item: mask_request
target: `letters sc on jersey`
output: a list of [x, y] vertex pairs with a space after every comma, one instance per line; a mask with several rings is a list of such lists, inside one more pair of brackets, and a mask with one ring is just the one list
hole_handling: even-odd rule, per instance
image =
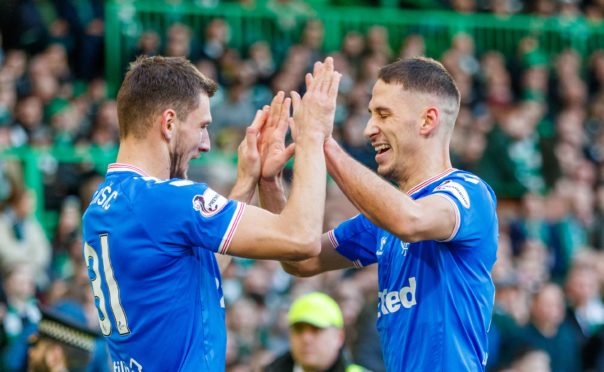
[[180, 179], [162, 180], [146, 176], [142, 170], [126, 164], [111, 164], [104, 182], [100, 185], [83, 217], [84, 257], [99, 317], [101, 330], [108, 342], [114, 370], [147, 371], [219, 371], [225, 368], [226, 337], [224, 303], [221, 286], [221, 279], [214, 253], [226, 253], [234, 232], [241, 217], [245, 204], [226, 199], [204, 184]]
[[361, 214], [347, 221], [328, 233], [332, 244], [340, 254], [352, 261], [357, 268], [378, 263], [378, 325], [387, 371], [470, 371], [485, 370], [488, 356], [487, 333], [490, 323], [495, 291], [491, 276], [492, 267], [496, 259], [498, 232], [495, 194], [486, 183], [470, 173], [454, 169], [450, 169], [411, 189], [409, 194], [414, 200], [434, 194], [442, 196], [451, 202], [457, 215], [455, 229], [446, 241], [422, 241], [414, 243], [404, 242], [388, 232], [377, 227]]

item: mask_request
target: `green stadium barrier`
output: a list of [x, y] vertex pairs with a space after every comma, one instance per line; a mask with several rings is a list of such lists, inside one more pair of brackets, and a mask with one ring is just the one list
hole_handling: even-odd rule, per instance
[[444, 11], [410, 10], [387, 8], [330, 7], [314, 1], [315, 9], [294, 9], [271, 6], [271, 1], [251, 8], [234, 3], [219, 3], [211, 8], [199, 5], [212, 2], [186, 2], [130, 1], [108, 0], [106, 4], [106, 69], [109, 92], [115, 95], [129, 61], [133, 60], [137, 42], [142, 32], [155, 29], [164, 39], [166, 29], [173, 23], [187, 24], [193, 31], [193, 42], [202, 42], [207, 24], [214, 18], [223, 18], [230, 27], [231, 35], [228, 46], [246, 52], [250, 45], [259, 40], [265, 40], [269, 42], [278, 60], [282, 58], [289, 45], [298, 41], [305, 21], [309, 19], [320, 19], [325, 28], [324, 50], [328, 52], [339, 49], [344, 36], [349, 31], [365, 32], [370, 26], [381, 25], [388, 28], [391, 46], [397, 52], [403, 39], [410, 34], [420, 34], [426, 39], [427, 55], [438, 58], [449, 47], [452, 39], [459, 31], [473, 35], [478, 54], [488, 50], [497, 50], [510, 57], [517, 56], [519, 42], [524, 37], [531, 36], [538, 40], [540, 49], [546, 59], [571, 46], [584, 56], [604, 46], [604, 25], [591, 23], [583, 17], [571, 18], [546, 18], [523, 15], [501, 17], [490, 14], [462, 14]]

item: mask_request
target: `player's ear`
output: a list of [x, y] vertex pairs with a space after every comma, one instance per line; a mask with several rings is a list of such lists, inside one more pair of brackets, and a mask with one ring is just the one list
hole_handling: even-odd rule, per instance
[[434, 133], [437, 128], [439, 124], [439, 109], [433, 106], [429, 106], [431, 107], [426, 108], [423, 114], [423, 121], [420, 126], [420, 134], [423, 136], [429, 136]]
[[172, 109], [166, 109], [161, 113], [160, 122], [160, 129], [163, 137], [169, 142], [173, 137], [175, 133], [176, 127], [175, 123], [176, 121], [176, 112]]

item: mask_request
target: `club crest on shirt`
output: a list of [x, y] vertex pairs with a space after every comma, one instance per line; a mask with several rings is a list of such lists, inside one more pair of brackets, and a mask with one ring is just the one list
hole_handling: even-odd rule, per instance
[[202, 195], [195, 195], [192, 200], [193, 205], [193, 209], [200, 212], [202, 216], [206, 217], [210, 217], [216, 214], [227, 204], [228, 200], [210, 188], [207, 188]]
[[467, 190], [460, 184], [450, 180], [448, 180], [436, 187], [434, 191], [442, 190], [443, 191], [447, 191], [453, 195], [465, 208], [470, 208], [470, 199]]

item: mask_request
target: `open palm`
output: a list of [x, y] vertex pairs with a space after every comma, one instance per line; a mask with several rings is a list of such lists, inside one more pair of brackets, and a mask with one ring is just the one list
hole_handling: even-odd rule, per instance
[[294, 155], [294, 144], [285, 145], [285, 138], [291, 119], [289, 115], [291, 103], [291, 98], [285, 98], [284, 92], [278, 92], [271, 103], [268, 119], [260, 135], [258, 146], [260, 152], [261, 172], [261, 178], [266, 181], [271, 181], [280, 175], [286, 163]]

